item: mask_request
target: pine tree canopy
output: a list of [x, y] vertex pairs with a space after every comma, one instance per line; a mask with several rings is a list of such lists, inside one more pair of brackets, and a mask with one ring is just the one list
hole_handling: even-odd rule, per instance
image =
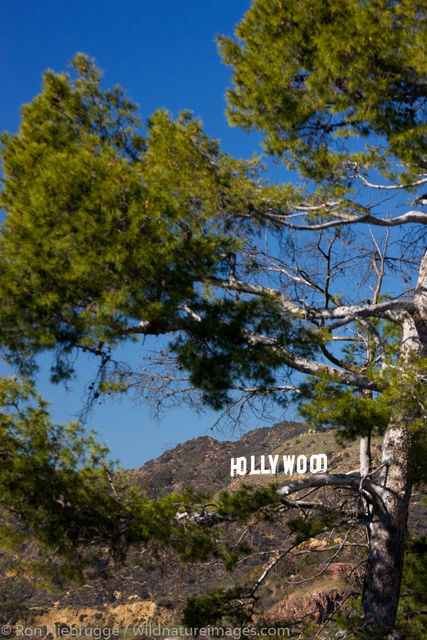
[[[42, 94], [23, 108], [22, 123], [18, 135], [3, 136], [3, 168], [5, 177], [1, 200], [7, 216], [2, 232], [1, 280], [6, 307], [3, 343], [27, 362], [40, 349], [61, 347], [66, 352], [76, 346], [91, 349], [102, 343], [113, 345], [123, 338], [129, 326], [137, 321], [148, 320], [162, 327], [177, 317], [179, 305], [195, 298], [194, 283], [202, 281], [207, 273], [218, 272], [236, 242], [225, 230], [252, 186], [248, 181], [253, 165], [235, 161], [220, 152], [217, 144], [203, 134], [200, 123], [184, 113], [176, 122], [165, 112], [156, 112], [150, 120], [144, 138], [132, 105], [119, 89], [102, 93], [99, 87], [99, 73], [86, 57], [77, 56], [73, 63], [80, 73], [77, 80], [50, 72], [45, 74]], [[60, 366], [57, 374], [67, 373]]]
[[[185, 528], [178, 526], [175, 517], [185, 504], [200, 504], [201, 497], [188, 491], [180, 495], [170, 494], [155, 501], [149, 499], [128, 482], [127, 475], [108, 459], [108, 450], [97, 442], [93, 434], [87, 434], [78, 421], [63, 425], [54, 423], [49, 416], [47, 403], [40, 398], [30, 382], [22, 383], [13, 378], [1, 378], [0, 383], [0, 433], [1, 453], [0, 482], [1, 492], [0, 515], [0, 542], [3, 554], [12, 553], [14, 570], [24, 567], [27, 571], [45, 575], [49, 580], [61, 585], [71, 580], [80, 581], [89, 575], [108, 577], [112, 563], [123, 563], [131, 547], [152, 542], [170, 546], [184, 561], [205, 560], [213, 553], [226, 559], [228, 551], [225, 546], [220, 550], [216, 549], [214, 533], [188, 523]], [[34, 548], [29, 560], [24, 551], [30, 543]]]
[[[228, 91], [230, 123], [264, 132], [266, 151], [285, 158], [305, 175], [314, 179], [330, 179], [337, 171], [344, 177], [347, 163], [355, 162], [361, 166], [368, 161], [387, 176], [393, 156], [401, 162], [401, 178], [405, 180], [420, 168], [426, 168], [424, 157], [426, 142], [425, 104], [426, 88], [425, 63], [426, 36], [424, 7], [422, 2], [377, 0], [362, 2], [358, 0], [316, 0], [312, 2], [256, 0], [236, 29], [236, 39], [219, 38], [223, 59], [233, 67], [233, 88]], [[374, 137], [369, 151], [359, 147], [348, 153], [348, 141]]]

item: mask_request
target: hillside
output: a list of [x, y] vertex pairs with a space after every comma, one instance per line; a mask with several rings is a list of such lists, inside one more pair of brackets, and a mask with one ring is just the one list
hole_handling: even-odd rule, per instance
[[[4, 622], [25, 617], [35, 620], [40, 626], [57, 622], [102, 625], [142, 625], [148, 622], [178, 623], [183, 606], [189, 596], [232, 585], [236, 578], [255, 581], [261, 572], [260, 557], [255, 556], [243, 563], [231, 574], [219, 563], [185, 566], [164, 549], [157, 550], [158, 558], [153, 560], [153, 549], [134, 549], [124, 567], [115, 568], [111, 578], [94, 580], [83, 585], [69, 587], [63, 591], [49, 591], [40, 588], [41, 582], [26, 576], [14, 577], [12, 564], [4, 562], [0, 585], [0, 614]], [[233, 490], [243, 484], [261, 484], [276, 481], [280, 483], [286, 477], [279, 472], [277, 476], [259, 475], [230, 478], [230, 458], [263, 454], [298, 455], [327, 454], [329, 470], [347, 472], [358, 467], [358, 443], [352, 443], [340, 448], [335, 441], [332, 431], [313, 432], [296, 423], [282, 422], [270, 428], [261, 428], [249, 432], [234, 442], [221, 442], [211, 437], [199, 437], [179, 445], [139, 468], [128, 472], [130, 479], [148, 496], [154, 498], [189, 487], [214, 494], [224, 489]], [[313, 613], [316, 620], [321, 622], [331, 607], [360, 586], [361, 570], [354, 571], [354, 554], [346, 553], [313, 582], [304, 582], [299, 586], [288, 587], [289, 574], [298, 570], [304, 578], [316, 572], [316, 563], [324, 560], [314, 553], [307, 566], [291, 564], [274, 570], [263, 593], [264, 608], [268, 615], [281, 618], [299, 619], [304, 614]], [[249, 535], [249, 541], [256, 551], [265, 553], [265, 549], [280, 547], [288, 535], [287, 529], [263, 525]], [[412, 508], [411, 527], [417, 533], [421, 532], [424, 512], [416, 502]], [[380, 445], [373, 443], [373, 454], [378, 457]], [[234, 529], [234, 535], [240, 535], [242, 529]], [[32, 555], [29, 547], [25, 553]]]
[[219, 441], [211, 437], [205, 436], [199, 437], [178, 445], [174, 448], [163, 453], [159, 458], [149, 461], [141, 467], [132, 471], [133, 479], [141, 489], [150, 497], [155, 498], [170, 492], [179, 492], [190, 486], [198, 491], [205, 491], [211, 493], [234, 486], [230, 474], [230, 458], [240, 456], [246, 456], [280, 452], [285, 442], [289, 442], [298, 438], [303, 430], [301, 424], [289, 422], [281, 422], [270, 428], [266, 427], [253, 430], [243, 435], [236, 441]]

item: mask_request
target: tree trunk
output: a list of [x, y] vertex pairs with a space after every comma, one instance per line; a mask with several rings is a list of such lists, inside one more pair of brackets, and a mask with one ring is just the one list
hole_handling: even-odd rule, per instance
[[383, 462], [388, 461], [389, 465], [386, 469], [386, 486], [388, 491], [384, 493], [384, 502], [373, 505], [372, 520], [368, 529], [369, 545], [368, 565], [362, 595], [362, 614], [365, 620], [371, 620], [389, 627], [393, 626], [397, 610], [403, 566], [404, 544], [406, 535], [409, 499], [411, 492], [411, 481], [409, 471], [409, 457], [411, 441], [411, 433], [403, 426], [389, 427], [384, 439], [383, 450]]
[[370, 441], [371, 439], [370, 435], [360, 438], [360, 476], [366, 476], [371, 470], [371, 448], [370, 450], [371, 445]]
[[[410, 462], [410, 452], [413, 433], [408, 428], [413, 420], [420, 416], [404, 415], [404, 407], [396, 407], [396, 412], [385, 435], [383, 443], [382, 461], [385, 465], [382, 474], [381, 483], [386, 489], [383, 500], [373, 505], [372, 521], [369, 527], [369, 551], [367, 572], [364, 583], [362, 598], [362, 616], [367, 621], [375, 621], [391, 629], [395, 620], [400, 592], [409, 502], [411, 491]], [[401, 354], [404, 361], [411, 356], [427, 357], [427, 251], [421, 264], [417, 287], [414, 297], [415, 312], [404, 317]]]

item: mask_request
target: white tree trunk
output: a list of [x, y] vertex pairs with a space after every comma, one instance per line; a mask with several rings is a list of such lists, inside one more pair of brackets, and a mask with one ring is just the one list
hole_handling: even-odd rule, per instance
[[[384, 492], [383, 500], [373, 505], [373, 518], [369, 530], [369, 553], [367, 573], [365, 579], [362, 597], [362, 612], [365, 619], [376, 621], [391, 628], [394, 623], [399, 599], [403, 565], [404, 545], [407, 529], [408, 508], [411, 491], [410, 462], [410, 452], [413, 433], [409, 428], [412, 421], [421, 416], [405, 412], [405, 408], [397, 406], [383, 441], [382, 462], [386, 465], [383, 470], [381, 483], [388, 490]], [[401, 354], [404, 361], [411, 356], [427, 357], [427, 251], [420, 267], [418, 283], [414, 298], [415, 312], [404, 319]]]

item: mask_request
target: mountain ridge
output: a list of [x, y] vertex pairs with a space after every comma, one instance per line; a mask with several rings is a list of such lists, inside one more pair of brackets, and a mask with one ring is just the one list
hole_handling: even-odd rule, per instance
[[[173, 449], [169, 449], [156, 459], [148, 461], [140, 467], [129, 471], [132, 476], [133, 482], [151, 498], [157, 498], [168, 492], [179, 492], [193, 484], [196, 490], [211, 493], [227, 487], [230, 483], [230, 461], [231, 457], [258, 455], [266, 452], [270, 453], [282, 443], [305, 432], [306, 428], [301, 423], [282, 421], [270, 427], [262, 427], [250, 430], [235, 441], [221, 441], [206, 435], [197, 437], [177, 445]], [[192, 464], [197, 458], [197, 466]]]

